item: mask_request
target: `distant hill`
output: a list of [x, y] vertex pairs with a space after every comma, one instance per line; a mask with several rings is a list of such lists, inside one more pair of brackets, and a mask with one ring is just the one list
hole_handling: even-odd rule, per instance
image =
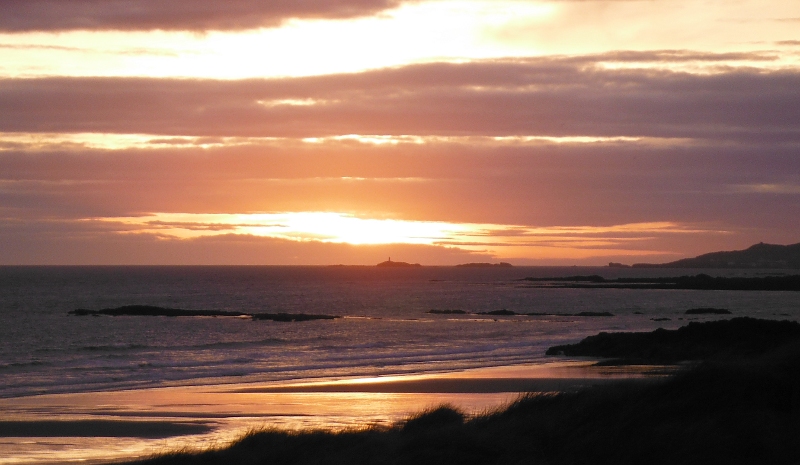
[[379, 263], [375, 266], [380, 267], [421, 267], [420, 263], [414, 263], [391, 261], [390, 257], [389, 260]]
[[704, 254], [693, 258], [689, 258], [667, 263], [659, 264], [640, 263], [631, 266], [638, 268], [763, 268], [786, 269], [800, 269], [800, 243], [789, 245], [779, 245], [760, 243], [739, 251], [723, 251]]

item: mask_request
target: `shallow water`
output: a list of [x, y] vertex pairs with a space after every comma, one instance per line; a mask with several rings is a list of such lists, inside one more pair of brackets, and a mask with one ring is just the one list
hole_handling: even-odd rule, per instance
[[[578, 340], [601, 331], [647, 331], [660, 327], [675, 328], [690, 322], [743, 316], [800, 321], [800, 292], [773, 292], [532, 288], [519, 279], [530, 276], [566, 276], [599, 274], [607, 278], [695, 274], [763, 276], [786, 271], [663, 270], [559, 267], [470, 269], [446, 267], [383, 269], [372, 267], [0, 267], [0, 410], [4, 420], [63, 420], [98, 419], [202, 423], [212, 427], [211, 433], [155, 439], [128, 437], [102, 438], [91, 436], [0, 438], [0, 463], [53, 463], [71, 460], [92, 461], [134, 457], [181, 447], [204, 447], [223, 444], [253, 427], [337, 427], [390, 423], [424, 407], [448, 401], [470, 412], [480, 412], [513, 400], [516, 392], [313, 392], [237, 391], [242, 385], [268, 387], [283, 383], [407, 374], [412, 376], [498, 366], [539, 366], [554, 359], [543, 354], [549, 346]], [[339, 319], [288, 323], [228, 317], [146, 317], [68, 316], [76, 308], [97, 309], [136, 304], [199, 310], [306, 313], [338, 315]], [[614, 317], [528, 316], [494, 316], [477, 314], [501, 309], [545, 313], [611, 312]], [[726, 308], [732, 315], [684, 315], [685, 310], [700, 307]], [[469, 313], [462, 315], [428, 314], [429, 310], [459, 309]], [[490, 370], [486, 376], [502, 376]]]
[[[575, 389], [599, 383], [645, 381], [663, 375], [663, 370], [650, 367], [609, 368], [592, 366], [592, 362], [551, 362], [546, 364], [519, 365], [476, 369], [444, 373], [342, 379], [322, 381], [250, 383], [175, 387], [31, 396], [0, 399], [0, 409], [4, 414], [0, 427], [0, 464], [25, 463], [47, 464], [71, 462], [98, 463], [136, 458], [180, 449], [199, 450], [223, 446], [255, 429], [271, 428], [290, 429], [339, 429], [389, 426], [425, 409], [448, 403], [469, 415], [477, 415], [501, 408], [519, 397], [520, 390], [543, 393]], [[14, 427], [6, 422], [24, 423], [27, 430], [37, 430], [37, 438], [13, 433], [4, 438], [2, 433]], [[208, 430], [204, 432], [175, 432], [180, 429]]]
[[[689, 320], [683, 311], [698, 307], [728, 308], [733, 315], [796, 320], [800, 315], [800, 292], [693, 291], [590, 289], [537, 289], [517, 280], [527, 276], [553, 276], [600, 274], [608, 277], [697, 273], [692, 270], [623, 270], [607, 268], [544, 268], [472, 269], [433, 266], [416, 269], [380, 269], [372, 267], [0, 267], [0, 398], [36, 394], [228, 382], [259, 381], [424, 372], [543, 361], [545, 348], [601, 331], [636, 330], [677, 327]], [[343, 319], [288, 323], [225, 317], [79, 317], [66, 314], [76, 308], [96, 309], [138, 304], [190, 309], [332, 314]], [[584, 311], [608, 311], [615, 317], [496, 317], [481, 315], [436, 315], [425, 313], [432, 309], [458, 309], [474, 313], [505, 309], [520, 312], [573, 313]], [[698, 320], [717, 319], [721, 316], [698, 316]], [[750, 276], [770, 273], [766, 271], [748, 271]]]

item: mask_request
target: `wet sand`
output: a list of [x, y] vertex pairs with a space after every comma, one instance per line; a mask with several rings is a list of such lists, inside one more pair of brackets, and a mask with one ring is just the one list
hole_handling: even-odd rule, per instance
[[251, 430], [271, 427], [286, 429], [339, 429], [392, 424], [426, 408], [448, 403], [469, 414], [485, 413], [509, 404], [524, 392], [552, 392], [635, 379], [649, 379], [662, 375], [664, 370], [652, 367], [597, 367], [585, 361], [485, 368], [446, 373], [275, 383], [206, 385], [91, 393], [44, 395], [0, 400], [3, 417], [0, 423], [0, 464], [23, 463], [62, 463], [68, 461], [95, 463], [126, 460], [182, 448], [199, 449], [223, 446]]

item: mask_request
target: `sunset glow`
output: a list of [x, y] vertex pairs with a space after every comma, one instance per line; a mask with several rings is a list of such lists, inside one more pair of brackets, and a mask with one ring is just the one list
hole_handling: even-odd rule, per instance
[[0, 413], [0, 464], [108, 463], [499, 463], [662, 462], [800, 463], [794, 403], [800, 379], [784, 368], [800, 366], [795, 347], [800, 330], [800, 192], [800, 0], [0, 0]]
[[385, 255], [432, 265], [501, 259], [519, 264], [590, 264], [692, 256], [712, 250], [740, 249], [757, 242], [797, 242], [799, 164], [800, 2], [712, 1], [360, 0], [294, 2], [172, 3], [126, 0], [114, 7], [85, 0], [55, 4], [31, 0], [12, 4], [0, 20], [0, 256], [5, 263], [156, 263], [373, 264]]
[[407, 244], [432, 244], [464, 235], [469, 236], [469, 231], [478, 232], [479, 225], [459, 225], [436, 222], [402, 221], [387, 219], [363, 219], [340, 213], [314, 212], [298, 212], [294, 213], [260, 214], [170, 214], [162, 213], [136, 218], [105, 218], [104, 221], [117, 221], [146, 228], [138, 232], [159, 233], [180, 238], [225, 234], [242, 234], [301, 241], [315, 241], [358, 245], [402, 243]]
[[432, 222], [361, 218], [349, 214], [328, 212], [295, 212], [289, 213], [213, 214], [161, 213], [138, 217], [94, 219], [124, 225], [118, 229], [121, 233], [151, 234], [167, 238], [186, 239], [231, 235], [241, 235], [295, 241], [358, 245], [375, 245], [398, 244], [455, 247], [476, 253], [487, 253], [503, 258], [529, 256], [532, 252], [552, 258], [560, 256], [589, 257], [599, 253], [614, 253], [622, 255], [657, 255], [665, 252], [636, 248], [636, 243], [646, 241], [654, 235], [697, 234], [716, 232], [705, 229], [666, 222], [615, 225], [602, 227], [583, 226], [573, 227], [544, 227], [534, 228], [517, 225]]

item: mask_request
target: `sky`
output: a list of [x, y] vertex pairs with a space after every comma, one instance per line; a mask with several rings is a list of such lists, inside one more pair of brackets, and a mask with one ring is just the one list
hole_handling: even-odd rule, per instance
[[199, 264], [295, 265], [372, 264], [388, 259], [434, 265], [503, 261], [518, 265], [590, 265], [671, 261], [713, 251], [742, 249], [758, 242], [788, 244], [800, 242], [800, 0], [276, 0], [268, 2], [252, 0], [0, 0], [0, 265]]

